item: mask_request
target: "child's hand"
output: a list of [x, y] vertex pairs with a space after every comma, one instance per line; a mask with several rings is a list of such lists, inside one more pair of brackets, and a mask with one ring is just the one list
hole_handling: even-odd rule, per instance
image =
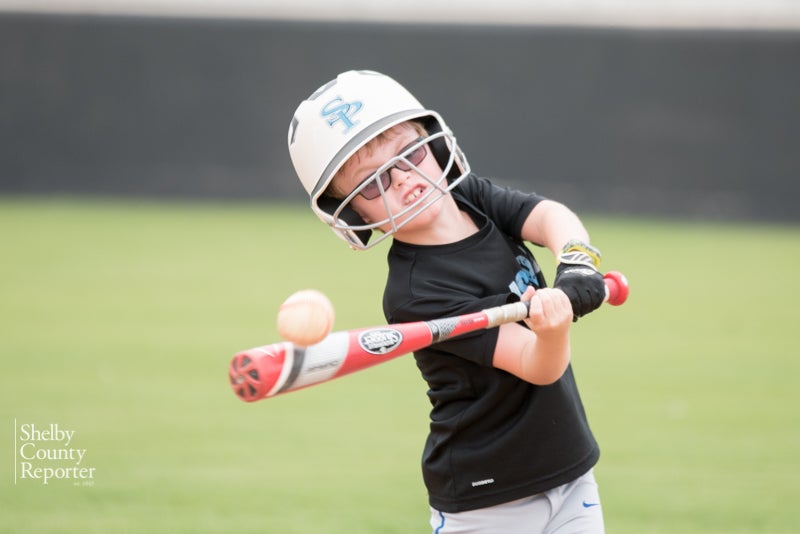
[[602, 275], [598, 271], [602, 255], [598, 249], [582, 241], [572, 240], [565, 244], [557, 258], [559, 263], [557, 269], [553, 287], [563, 290], [567, 295], [572, 305], [575, 320], [595, 310], [603, 303], [605, 296], [605, 286]]
[[528, 287], [520, 299], [524, 301], [530, 301], [529, 314], [525, 322], [539, 337], [545, 337], [563, 335], [567, 332], [573, 319], [573, 309], [569, 298], [562, 290], [553, 288], [544, 288], [536, 291], [533, 287]]
[[547, 288], [536, 290], [532, 287], [528, 287], [521, 297], [521, 301], [529, 303], [528, 317], [524, 320], [530, 331], [515, 323], [501, 325], [493, 358], [493, 365], [510, 373], [532, 384], [541, 385], [552, 384], [560, 378], [569, 365], [571, 351], [570, 351], [569, 328], [572, 323], [573, 311], [568, 297], [562, 290]]
[[585, 266], [562, 263], [557, 267], [557, 273], [554, 283], [554, 287], [564, 291], [567, 295], [572, 304], [575, 320], [598, 308], [603, 303], [605, 296], [605, 286], [602, 275], [596, 269]]

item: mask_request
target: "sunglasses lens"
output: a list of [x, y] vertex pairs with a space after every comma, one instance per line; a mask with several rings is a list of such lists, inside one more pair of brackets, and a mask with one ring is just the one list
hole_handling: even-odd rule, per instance
[[390, 187], [392, 183], [392, 178], [390, 172], [391, 171], [386, 171], [382, 173], [381, 174], [379, 178], [380, 179], [383, 190], [388, 190]]
[[[410, 164], [415, 166], [420, 164], [427, 154], [425, 146], [424, 145], [415, 149], [404, 157]], [[407, 171], [412, 170], [410, 166], [406, 164], [406, 162], [401, 160], [397, 162], [395, 166], [399, 169], [403, 171]]]
[[372, 200], [378, 197], [380, 193], [377, 185], [374, 180], [368, 184], [360, 191], [360, 195], [364, 198], [368, 200]]
[[[376, 180], [372, 179], [360, 192], [360, 195], [367, 200], [372, 200], [380, 196], [381, 192]], [[404, 157], [411, 165], [418, 166], [427, 155], [426, 144], [415, 149]], [[392, 184], [391, 168], [380, 174], [378, 178], [381, 182], [382, 187], [384, 191], [388, 190]], [[398, 162], [393, 166], [405, 172], [410, 171], [411, 167], [402, 160]]]
[[[360, 194], [367, 200], [372, 200], [380, 196], [381, 190], [378, 185], [376, 180], [372, 180], [361, 190]], [[391, 185], [391, 176], [389, 171], [385, 171], [378, 176], [384, 191], [388, 189]]]
[[426, 146], [423, 145], [413, 151], [408, 157], [409, 162], [415, 165], [419, 165], [426, 156], [427, 154]]

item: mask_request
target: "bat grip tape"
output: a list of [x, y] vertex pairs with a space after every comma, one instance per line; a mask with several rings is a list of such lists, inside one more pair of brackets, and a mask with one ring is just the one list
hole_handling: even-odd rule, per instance
[[502, 324], [517, 322], [527, 318], [529, 311], [529, 301], [521, 302], [521, 301], [490, 308], [485, 311], [488, 321], [486, 328], [490, 328], [498, 326]]

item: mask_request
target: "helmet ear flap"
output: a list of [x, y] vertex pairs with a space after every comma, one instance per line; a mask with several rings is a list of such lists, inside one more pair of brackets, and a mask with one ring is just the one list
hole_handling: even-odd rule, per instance
[[[433, 155], [441, 169], [446, 169], [451, 162], [452, 154], [452, 150], [447, 141], [445, 136], [437, 137], [427, 143], [430, 148]], [[432, 136], [443, 131], [442, 125], [435, 117], [431, 116], [422, 121], [424, 129]], [[447, 175], [447, 180], [451, 181], [460, 177], [463, 173], [455, 158]]]
[[[372, 235], [372, 230], [344, 230], [337, 228], [333, 229], [348, 242], [354, 242], [362, 247], [366, 246]], [[351, 206], [348, 205], [343, 208], [339, 214], [339, 219], [351, 227], [363, 226], [367, 224], [363, 219]], [[318, 197], [317, 202], [318, 207], [332, 217], [341, 204], [341, 201], [332, 197], [323, 194]]]

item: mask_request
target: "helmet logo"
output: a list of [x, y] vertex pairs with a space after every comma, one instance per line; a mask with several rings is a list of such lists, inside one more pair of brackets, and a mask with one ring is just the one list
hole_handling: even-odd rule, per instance
[[325, 105], [322, 109], [321, 116], [328, 117], [327, 122], [332, 127], [338, 122], [342, 122], [344, 126], [343, 134], [347, 132], [359, 122], [353, 120], [353, 116], [360, 111], [362, 104], [359, 100], [349, 103], [345, 103], [341, 97], [337, 97]]

